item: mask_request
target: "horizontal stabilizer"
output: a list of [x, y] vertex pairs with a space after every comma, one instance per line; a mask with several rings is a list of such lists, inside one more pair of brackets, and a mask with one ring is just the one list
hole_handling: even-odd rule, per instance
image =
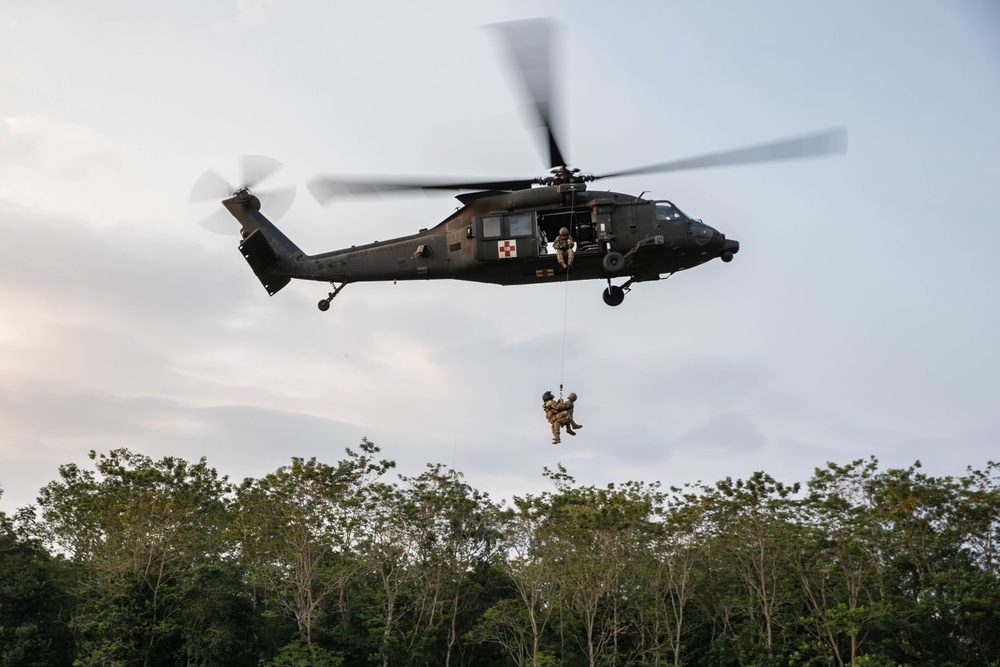
[[279, 272], [277, 263], [278, 257], [261, 230], [258, 229], [249, 235], [239, 246], [242, 254], [268, 293], [272, 296], [290, 282], [290, 278]]

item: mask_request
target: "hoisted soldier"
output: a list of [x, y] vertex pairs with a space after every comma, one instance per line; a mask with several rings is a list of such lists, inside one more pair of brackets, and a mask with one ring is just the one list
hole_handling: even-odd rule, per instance
[[583, 425], [576, 423], [573, 417], [575, 402], [577, 399], [577, 394], [573, 392], [569, 393], [564, 401], [560, 401], [561, 407], [561, 411], [556, 415], [556, 419], [565, 425], [569, 434], [575, 435], [572, 429], [580, 429]]
[[543, 408], [547, 421], [551, 422], [557, 413], [559, 412], [558, 405], [552, 392], [550, 391], [544, 392], [542, 397], [543, 403]]
[[[562, 227], [553, 243], [557, 260], [562, 269], [566, 270], [573, 264], [575, 240], [570, 236], [569, 228]], [[564, 261], [563, 251], [566, 253], [566, 260]]]
[[561, 440], [560, 433], [561, 427], [565, 427], [568, 434], [575, 435], [574, 429], [582, 428], [582, 425], [576, 423], [573, 418], [573, 411], [577, 397], [576, 393], [570, 393], [565, 400], [555, 400], [554, 394], [547, 390], [543, 395], [543, 408], [552, 430], [553, 438], [552, 444], [559, 444]]

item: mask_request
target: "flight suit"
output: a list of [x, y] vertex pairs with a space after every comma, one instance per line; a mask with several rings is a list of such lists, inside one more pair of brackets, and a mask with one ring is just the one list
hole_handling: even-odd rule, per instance
[[[563, 228], [553, 242], [553, 247], [555, 250], [556, 258], [560, 266], [565, 269], [572, 265], [574, 257], [574, 251], [575, 241], [569, 234], [567, 229]], [[564, 261], [564, 250], [566, 254], [566, 261]], [[564, 235], [563, 231], [567, 232]]]

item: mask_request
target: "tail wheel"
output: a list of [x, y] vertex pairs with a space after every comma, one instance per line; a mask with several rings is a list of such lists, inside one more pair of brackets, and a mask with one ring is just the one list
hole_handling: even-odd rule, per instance
[[342, 290], [346, 286], [347, 282], [339, 284], [332, 282], [330, 284], [334, 289], [328, 294], [327, 298], [323, 299], [318, 302], [318, 307], [320, 311], [325, 312], [330, 308], [331, 302]]

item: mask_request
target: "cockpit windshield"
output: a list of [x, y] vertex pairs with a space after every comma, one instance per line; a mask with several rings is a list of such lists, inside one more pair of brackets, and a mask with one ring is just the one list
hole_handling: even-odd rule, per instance
[[679, 208], [670, 202], [665, 201], [655, 202], [655, 218], [657, 221], [680, 220], [689, 219]]

